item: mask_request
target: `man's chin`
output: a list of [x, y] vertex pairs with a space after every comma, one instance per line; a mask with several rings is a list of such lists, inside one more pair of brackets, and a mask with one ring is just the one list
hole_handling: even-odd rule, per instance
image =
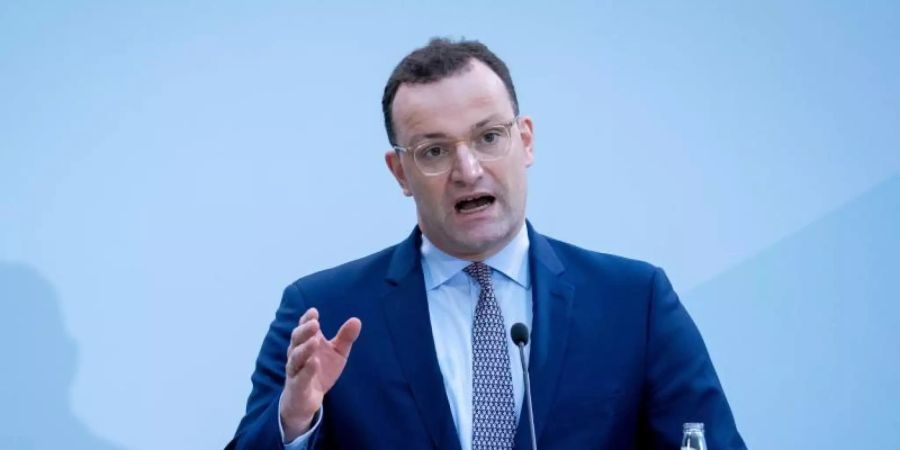
[[466, 230], [462, 230], [456, 235], [454, 240], [457, 248], [463, 253], [467, 255], [479, 255], [483, 259], [492, 255], [501, 249], [507, 243], [509, 236], [508, 230], [499, 229], [499, 227], [476, 227]]

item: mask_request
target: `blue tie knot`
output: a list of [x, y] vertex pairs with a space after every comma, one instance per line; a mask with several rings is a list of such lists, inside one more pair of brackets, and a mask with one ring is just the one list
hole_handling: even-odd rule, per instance
[[492, 287], [491, 272], [491, 267], [481, 262], [474, 262], [465, 268], [464, 271], [478, 283], [482, 289], [488, 289]]

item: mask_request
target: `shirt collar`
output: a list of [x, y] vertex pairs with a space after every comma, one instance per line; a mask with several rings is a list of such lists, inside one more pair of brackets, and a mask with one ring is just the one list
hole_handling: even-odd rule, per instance
[[[494, 255], [486, 259], [484, 263], [526, 289], [530, 287], [530, 280], [528, 262], [529, 240], [526, 226], [524, 225], [507, 245]], [[426, 289], [430, 290], [440, 286], [460, 272], [473, 262], [454, 257], [437, 248], [423, 233], [421, 251]]]

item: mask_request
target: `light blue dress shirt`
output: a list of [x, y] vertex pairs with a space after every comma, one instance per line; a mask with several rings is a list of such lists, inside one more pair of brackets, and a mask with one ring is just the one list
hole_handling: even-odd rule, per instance
[[[472, 332], [475, 309], [480, 295], [480, 285], [462, 270], [472, 262], [450, 256], [436, 247], [423, 234], [421, 250], [424, 279], [430, 319], [435, 348], [445, 389], [462, 450], [471, 450], [472, 430]], [[530, 244], [524, 224], [515, 237], [500, 251], [483, 262], [492, 268], [492, 279], [495, 295], [504, 317], [505, 327], [508, 331], [515, 322], [522, 322], [532, 329], [532, 294], [528, 253]], [[516, 407], [517, 420], [522, 408], [524, 393], [523, 371], [518, 349], [509, 339], [508, 347]], [[286, 450], [304, 450], [310, 436], [319, 425], [325, 410], [320, 410], [310, 431], [285, 446]], [[530, 344], [524, 349], [527, 362], [529, 353]]]

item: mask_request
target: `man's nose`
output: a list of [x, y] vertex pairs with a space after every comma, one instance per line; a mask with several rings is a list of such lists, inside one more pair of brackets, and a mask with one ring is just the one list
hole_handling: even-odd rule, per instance
[[456, 153], [453, 167], [451, 171], [451, 180], [458, 183], [469, 184], [480, 178], [483, 173], [483, 169], [480, 162], [477, 158], [476, 154], [471, 150], [468, 144], [461, 143], [456, 146]]

